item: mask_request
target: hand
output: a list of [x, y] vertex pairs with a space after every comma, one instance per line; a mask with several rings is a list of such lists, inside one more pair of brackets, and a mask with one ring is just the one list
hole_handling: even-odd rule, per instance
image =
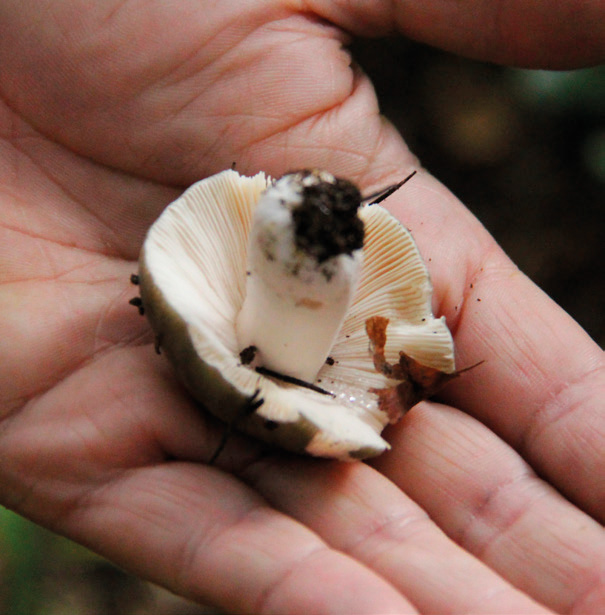
[[193, 599], [212, 602], [232, 612], [270, 613], [559, 612], [595, 613], [605, 610], [605, 455], [603, 353], [581, 329], [514, 267], [478, 222], [441, 184], [424, 172], [388, 201], [393, 212], [413, 230], [422, 253], [430, 256], [437, 312], [446, 316], [455, 336], [459, 366], [485, 359], [485, 364], [448, 386], [438, 403], [421, 403], [388, 433], [394, 449], [371, 466], [262, 455], [258, 444], [234, 436], [215, 468], [204, 465], [220, 441], [221, 427], [197, 411], [181, 391], [163, 357], [155, 357], [147, 324], [127, 302], [134, 293], [128, 284], [146, 228], [185, 185], [236, 163], [242, 174], [264, 169], [275, 177], [292, 168], [315, 165], [355, 180], [367, 191], [401, 178], [416, 162], [392, 127], [379, 117], [370, 82], [350, 65], [341, 28], [360, 35], [381, 34], [396, 26], [404, 34], [487, 60], [566, 67], [602, 60], [605, 55], [605, 11], [599, 3], [531, 2], [507, 10], [501, 3], [372, 3], [311, 2], [304, 5], [268, 0], [253, 2], [36, 2], [5, 0], [0, 8], [0, 283], [0, 501], [35, 521], [83, 543], [130, 570]]

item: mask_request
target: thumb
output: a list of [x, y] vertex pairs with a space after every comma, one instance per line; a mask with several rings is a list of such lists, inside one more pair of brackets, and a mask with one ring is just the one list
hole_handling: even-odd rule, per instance
[[602, 63], [605, 59], [605, 3], [595, 0], [459, 0], [454, 2], [442, 0], [401, 0], [366, 2], [360, 0], [342, 1], [317, 0], [310, 3], [314, 11], [343, 28], [360, 35], [376, 35], [396, 31], [413, 39], [439, 47], [445, 50], [481, 60], [526, 67], [566, 69]]

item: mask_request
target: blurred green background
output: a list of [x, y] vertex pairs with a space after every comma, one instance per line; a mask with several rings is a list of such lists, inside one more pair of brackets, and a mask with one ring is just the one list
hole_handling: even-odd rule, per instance
[[173, 595], [169, 592], [126, 573], [95, 554], [65, 538], [56, 535], [0, 507], [0, 615], [216, 615], [222, 613], [210, 607], [202, 607]]
[[[605, 255], [605, 67], [560, 73], [509, 69], [466, 60], [400, 39], [357, 41], [352, 47], [354, 56], [376, 85], [383, 113], [394, 122], [425, 166], [460, 197], [495, 237], [519, 267], [581, 323], [602, 348], [605, 344], [605, 290], [601, 264]], [[0, 508], [0, 615], [207, 615], [216, 611], [193, 605], [121, 571], [99, 557]]]

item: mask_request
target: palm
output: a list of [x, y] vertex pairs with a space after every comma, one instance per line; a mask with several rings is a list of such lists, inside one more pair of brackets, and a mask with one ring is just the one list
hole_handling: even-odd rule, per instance
[[[3, 67], [1, 229], [3, 334], [0, 343], [2, 498], [7, 505], [110, 556], [117, 562], [186, 594], [214, 601], [231, 609], [304, 612], [315, 610], [403, 611], [409, 608], [404, 595], [422, 610], [486, 607], [490, 592], [499, 596], [488, 608], [540, 610], [508, 585], [506, 578], [549, 606], [564, 610], [576, 601], [592, 604], [585, 572], [603, 575], [599, 526], [541, 483], [514, 452], [485, 427], [459, 412], [425, 403], [393, 430], [394, 451], [379, 462], [386, 479], [368, 466], [260, 459], [255, 444], [235, 438], [221, 459], [221, 471], [201, 465], [218, 445], [219, 429], [201, 415], [181, 393], [164, 361], [153, 353], [148, 327], [127, 301], [134, 293], [129, 281], [146, 228], [183, 185], [235, 163], [243, 173], [263, 169], [275, 175], [294, 167], [321, 166], [354, 178], [367, 188], [395, 179], [412, 161], [397, 135], [379, 120], [368, 83], [350, 70], [337, 30], [268, 2], [233, 16], [222, 3], [201, 20], [197, 2], [164, 10], [155, 6], [130, 13], [130, 3], [106, 15], [48, 8], [47, 26], [18, 57], [6, 50], [33, 22], [26, 10], [2, 38]], [[428, 222], [417, 236], [422, 251], [431, 250], [435, 237], [444, 242], [432, 260], [437, 303], [454, 328], [462, 362], [488, 358], [485, 369], [449, 389], [447, 400], [464, 408], [522, 451], [541, 473], [597, 517], [603, 518], [602, 460], [587, 391], [601, 357], [589, 340], [516, 273], [469, 214], [437, 183], [425, 175], [393, 205], [407, 223]], [[573, 406], [576, 432], [553, 454], [563, 431], [549, 430], [540, 418], [532, 425], [528, 407], [558, 416]], [[562, 543], [563, 574], [542, 559], [553, 531]], [[525, 296], [524, 315], [509, 315], [497, 289], [506, 283], [511, 297]], [[585, 559], [577, 564], [566, 536], [583, 526]], [[554, 327], [570, 331], [547, 350], [537, 340]], [[400, 488], [422, 505], [442, 528], [479, 559], [449, 541]], [[566, 474], [568, 460], [576, 459], [588, 438], [582, 473]], [[484, 311], [472, 310], [469, 283], [482, 291]], [[479, 457], [486, 468], [479, 480], [470, 472]], [[578, 360], [566, 355], [570, 343], [580, 347]], [[504, 532], [497, 550], [490, 545], [497, 532]], [[451, 234], [440, 231], [444, 217], [451, 225]], [[511, 526], [516, 510], [526, 522]], [[532, 539], [518, 554], [515, 544]], [[540, 574], [527, 581], [528, 567]], [[553, 387], [562, 394], [548, 402]], [[461, 263], [452, 276], [449, 262]], [[455, 306], [469, 304], [460, 317]], [[321, 589], [312, 579], [326, 577]], [[503, 484], [510, 493], [496, 497]]]

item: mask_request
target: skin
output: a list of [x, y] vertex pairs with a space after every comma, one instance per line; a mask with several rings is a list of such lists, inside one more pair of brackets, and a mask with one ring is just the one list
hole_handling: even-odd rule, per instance
[[394, 449], [372, 465], [333, 463], [269, 453], [247, 439], [233, 437], [215, 467], [205, 465], [220, 440], [221, 427], [197, 411], [183, 394], [162, 357], [156, 357], [147, 324], [127, 302], [134, 293], [128, 282], [146, 229], [183, 186], [236, 163], [242, 174], [262, 169], [276, 176], [290, 169], [316, 165], [357, 181], [365, 192], [396, 181], [419, 165], [394, 129], [379, 116], [371, 84], [354, 68], [342, 46], [345, 29], [357, 35], [381, 35], [391, 30], [485, 60], [547, 67], [585, 66], [605, 58], [605, 7], [598, 1], [450, 2], [443, 1], [341, 2], [112, 2], [3, 0], [0, 9], [0, 503], [86, 545], [132, 571], [195, 600], [211, 602], [231, 612], [268, 613], [596, 613], [605, 611], [605, 441], [603, 353], [578, 325], [517, 270], [482, 227], [445, 187], [423, 172], [387, 202], [392, 211], [414, 231], [421, 251], [430, 261], [437, 313], [445, 315], [454, 333], [460, 366], [486, 362], [446, 388], [438, 403], [422, 403], [387, 433]]

